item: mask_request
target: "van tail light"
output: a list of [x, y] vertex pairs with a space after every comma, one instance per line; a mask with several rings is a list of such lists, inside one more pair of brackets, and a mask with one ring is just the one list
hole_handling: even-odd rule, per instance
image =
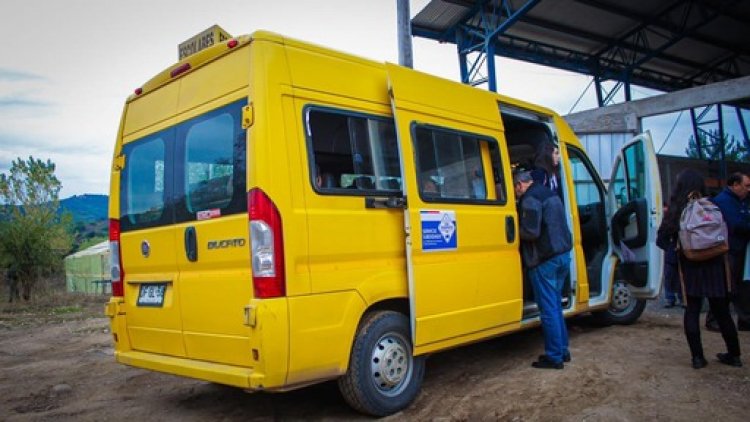
[[248, 211], [250, 226], [251, 259], [254, 296], [258, 298], [267, 298], [282, 297], [286, 295], [286, 283], [284, 269], [283, 231], [281, 215], [272, 200], [260, 188], [253, 188], [248, 194]]
[[109, 219], [109, 233], [110, 265], [112, 296], [116, 296], [120, 297], [124, 296], [123, 282], [124, 278], [124, 269], [122, 263], [122, 256], [120, 248], [120, 222], [116, 219]]

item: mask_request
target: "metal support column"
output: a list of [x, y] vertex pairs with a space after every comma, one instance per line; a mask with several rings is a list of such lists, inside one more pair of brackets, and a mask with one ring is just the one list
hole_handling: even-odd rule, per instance
[[397, 0], [397, 30], [398, 42], [399, 64], [413, 69], [412, 37], [410, 15], [409, 4], [409, 0]]

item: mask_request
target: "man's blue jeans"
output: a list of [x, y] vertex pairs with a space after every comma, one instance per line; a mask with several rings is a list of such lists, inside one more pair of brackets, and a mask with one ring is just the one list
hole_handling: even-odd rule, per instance
[[538, 266], [529, 270], [529, 274], [534, 291], [535, 300], [540, 311], [545, 344], [545, 353], [553, 362], [562, 362], [564, 355], [568, 354], [568, 334], [562, 311], [562, 290], [565, 280], [569, 273], [570, 261], [570, 252], [565, 252], [549, 259]]

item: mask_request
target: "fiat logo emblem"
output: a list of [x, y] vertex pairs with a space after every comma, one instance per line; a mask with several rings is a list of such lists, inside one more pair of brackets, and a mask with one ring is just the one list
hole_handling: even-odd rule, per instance
[[141, 251], [142, 255], [146, 258], [148, 258], [150, 254], [150, 245], [148, 241], [147, 240], [143, 240], [141, 244]]

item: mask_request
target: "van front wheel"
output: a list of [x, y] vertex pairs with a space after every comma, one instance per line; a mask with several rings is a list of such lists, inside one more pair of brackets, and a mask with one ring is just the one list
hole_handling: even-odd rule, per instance
[[416, 397], [420, 389], [424, 372], [424, 357], [414, 357], [410, 334], [408, 317], [393, 311], [378, 311], [365, 316], [357, 333], [352, 350], [348, 371], [338, 382], [341, 393], [350, 406], [363, 413], [375, 416], [385, 416], [406, 408]]
[[610, 325], [614, 324], [623, 325], [629, 325], [635, 323], [639, 318], [645, 309], [646, 305], [646, 300], [635, 298], [630, 291], [628, 284], [622, 280], [617, 280], [613, 288], [612, 297], [609, 308], [606, 310], [593, 313], [593, 316], [598, 323], [605, 325]]

